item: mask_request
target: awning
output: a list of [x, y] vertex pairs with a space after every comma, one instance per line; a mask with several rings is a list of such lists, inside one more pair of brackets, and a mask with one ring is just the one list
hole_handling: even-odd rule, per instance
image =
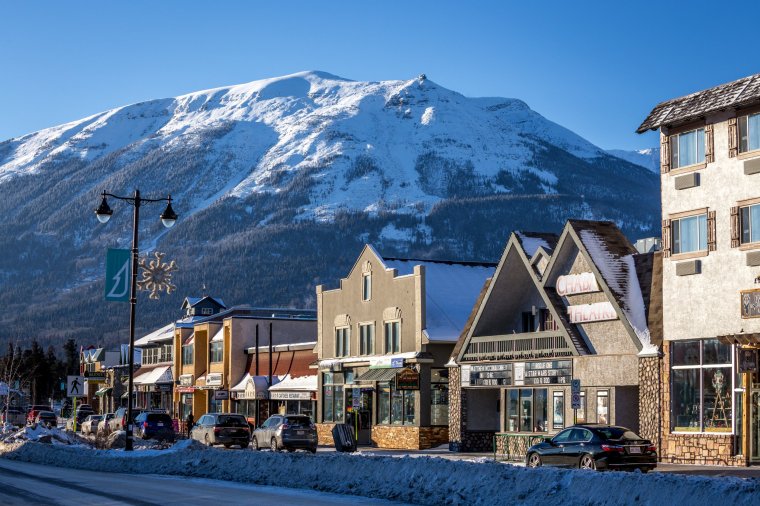
[[158, 383], [173, 383], [173, 379], [171, 370], [172, 366], [161, 366], [152, 369], [141, 374], [134, 379], [134, 384], [141, 385], [150, 385]]
[[108, 394], [112, 389], [112, 387], [103, 387], [96, 391], [95, 395], [98, 396], [102, 396]]
[[269, 395], [269, 384], [266, 376], [251, 376], [250, 373], [247, 373], [240, 382], [230, 389], [236, 399], [267, 399]]
[[214, 335], [210, 342], [223, 342], [224, 334], [224, 327], [221, 327], [219, 331]]
[[717, 336], [718, 341], [724, 344], [733, 345], [731, 344], [744, 345], [760, 345], [760, 333], [749, 333], [747, 334], [736, 334], [720, 336]]
[[353, 380], [359, 382], [383, 382], [392, 380], [401, 369], [395, 368], [384, 368], [380, 369], [370, 369]]
[[280, 382], [268, 388], [270, 392], [277, 391], [301, 391], [316, 392], [318, 387], [317, 375], [310, 375], [295, 377], [291, 377], [290, 375], [286, 375]]

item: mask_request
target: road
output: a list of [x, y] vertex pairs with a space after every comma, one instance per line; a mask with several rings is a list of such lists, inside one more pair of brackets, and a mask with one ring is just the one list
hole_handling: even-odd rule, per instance
[[261, 505], [284, 504], [295, 506], [350, 505], [369, 505], [386, 506], [402, 504], [387, 501], [298, 489], [239, 484], [215, 480], [149, 475], [118, 474], [68, 469], [0, 459], [0, 502], [3, 506], [40, 505], [60, 506], [94, 504], [106, 506], [116, 505], [157, 506], [199, 504], [232, 504]]

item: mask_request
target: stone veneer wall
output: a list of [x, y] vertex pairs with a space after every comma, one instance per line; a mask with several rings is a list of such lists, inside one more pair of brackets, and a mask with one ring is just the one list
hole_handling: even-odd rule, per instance
[[[449, 428], [445, 426], [424, 427], [410, 426], [395, 426], [377, 425], [372, 428], [371, 438], [373, 446], [379, 448], [416, 450], [436, 447], [449, 441]], [[331, 431], [335, 424], [331, 423], [317, 424], [318, 444], [330, 446], [334, 444]]]
[[467, 414], [467, 390], [461, 388], [461, 371], [459, 367], [449, 368], [449, 450], [456, 452], [493, 452], [495, 431], [468, 431], [466, 426]]
[[336, 424], [334, 423], [320, 423], [316, 424], [318, 440], [318, 445], [324, 445], [333, 446], [334, 442], [331, 431]]
[[733, 442], [734, 436], [729, 434], [708, 434], [704, 433], [688, 434], [672, 434], [670, 427], [670, 401], [671, 397], [670, 388], [670, 343], [666, 341], [663, 345], [664, 357], [661, 361], [661, 384], [663, 401], [661, 405], [662, 435], [662, 449], [660, 453], [660, 460], [664, 462], [707, 465], [721, 465], [744, 466], [748, 464], [744, 456], [733, 456]]
[[638, 373], [639, 377], [639, 432], [641, 436], [653, 442], [658, 449], [658, 455], [662, 455], [662, 450], [660, 437], [661, 419], [661, 392], [660, 388], [661, 382], [660, 376], [662, 360], [660, 356], [639, 357]]

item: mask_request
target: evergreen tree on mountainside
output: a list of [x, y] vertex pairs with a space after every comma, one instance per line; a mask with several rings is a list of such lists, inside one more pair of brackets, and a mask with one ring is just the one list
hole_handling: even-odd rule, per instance
[[78, 374], [79, 370], [79, 355], [75, 339], [69, 338], [63, 346], [64, 355], [63, 364], [63, 376]]

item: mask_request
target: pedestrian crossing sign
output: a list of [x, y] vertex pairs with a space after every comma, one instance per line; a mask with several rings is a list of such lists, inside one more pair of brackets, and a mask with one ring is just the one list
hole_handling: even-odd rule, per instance
[[71, 376], [67, 376], [67, 380], [66, 389], [68, 397], [85, 397], [86, 395], [84, 380], [85, 380], [84, 376]]

